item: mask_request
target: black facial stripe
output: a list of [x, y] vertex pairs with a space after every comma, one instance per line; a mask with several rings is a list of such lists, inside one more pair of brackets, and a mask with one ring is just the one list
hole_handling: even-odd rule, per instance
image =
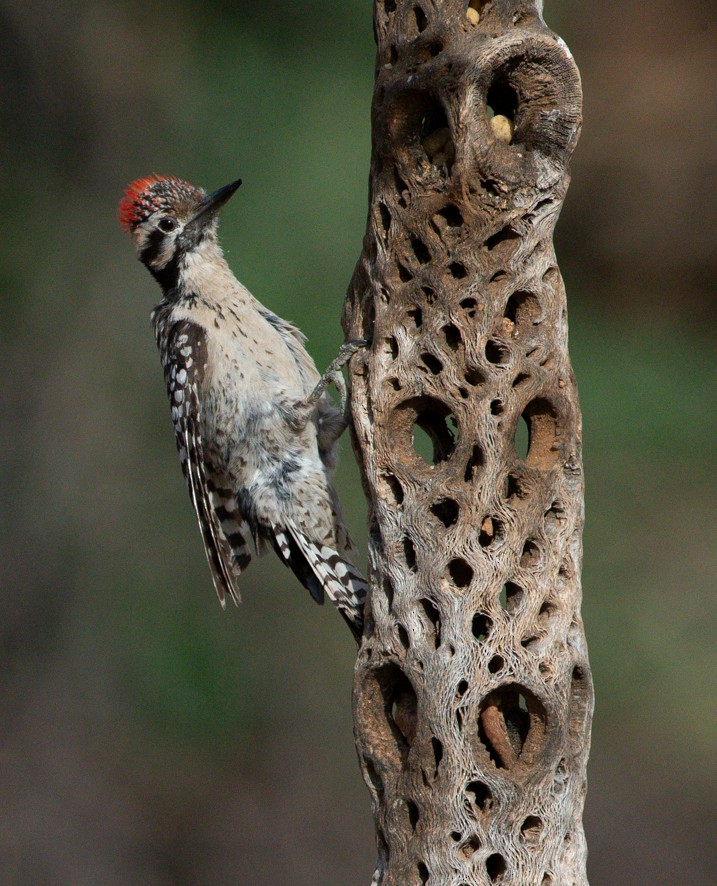
[[159, 269], [154, 268], [151, 263], [158, 258], [167, 235], [159, 229], [155, 229], [148, 235], [147, 244], [140, 254], [140, 258], [166, 293], [177, 286], [179, 277], [178, 256], [179, 251], [176, 244], [174, 253], [172, 257], [163, 268]]
[[149, 235], [147, 239], [147, 244], [140, 254], [140, 260], [147, 266], [159, 256], [165, 236], [164, 232], [158, 229], [154, 229]]

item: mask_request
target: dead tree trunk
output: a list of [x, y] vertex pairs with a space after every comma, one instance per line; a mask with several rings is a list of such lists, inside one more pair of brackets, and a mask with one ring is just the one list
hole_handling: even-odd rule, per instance
[[372, 349], [353, 361], [352, 398], [356, 445], [370, 502], [370, 597], [354, 687], [355, 733], [360, 762], [373, 802], [379, 857], [374, 882], [387, 886], [491, 884], [585, 884], [586, 849], [581, 820], [592, 708], [592, 687], [580, 611], [581, 534], [583, 522], [580, 410], [568, 356], [565, 296], [551, 235], [568, 185], [567, 167], [581, 124], [581, 90], [577, 69], [565, 44], [542, 23], [541, 6], [527, 0], [443, 0], [376, 0], [374, 14], [377, 54], [369, 215], [364, 247], [347, 298], [344, 322], [348, 336], [372, 339]]

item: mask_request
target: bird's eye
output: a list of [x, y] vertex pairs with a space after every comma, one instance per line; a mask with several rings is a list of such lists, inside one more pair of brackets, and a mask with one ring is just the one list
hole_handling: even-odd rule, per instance
[[176, 228], [176, 224], [175, 220], [169, 217], [163, 217], [159, 222], [159, 228], [164, 232], [168, 233], [172, 231]]

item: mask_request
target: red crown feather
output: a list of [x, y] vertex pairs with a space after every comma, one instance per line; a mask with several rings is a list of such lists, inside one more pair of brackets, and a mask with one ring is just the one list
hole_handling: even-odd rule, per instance
[[160, 182], [166, 182], [172, 179], [156, 174], [152, 175], [137, 179], [130, 184], [125, 191], [125, 195], [120, 201], [118, 213], [118, 218], [123, 230], [129, 233], [138, 224], [158, 208], [152, 194], [153, 186]]

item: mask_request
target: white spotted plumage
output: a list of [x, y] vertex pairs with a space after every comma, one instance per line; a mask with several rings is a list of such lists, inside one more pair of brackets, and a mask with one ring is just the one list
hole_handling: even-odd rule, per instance
[[141, 258], [161, 285], [165, 297], [151, 314], [166, 378], [179, 457], [202, 534], [206, 555], [219, 598], [239, 600], [238, 577], [250, 562], [249, 539], [259, 552], [267, 542], [320, 603], [325, 592], [345, 619], [357, 640], [361, 635], [366, 583], [347, 557], [349, 541], [331, 479], [336, 459], [336, 441], [346, 422], [324, 392], [328, 374], [322, 380], [304, 346], [304, 337], [296, 328], [264, 307], [236, 280], [226, 264], [216, 238], [216, 213], [236, 184], [207, 197], [204, 192], [176, 179], [136, 182], [141, 192], [131, 186], [120, 211], [123, 222], [132, 235]]

